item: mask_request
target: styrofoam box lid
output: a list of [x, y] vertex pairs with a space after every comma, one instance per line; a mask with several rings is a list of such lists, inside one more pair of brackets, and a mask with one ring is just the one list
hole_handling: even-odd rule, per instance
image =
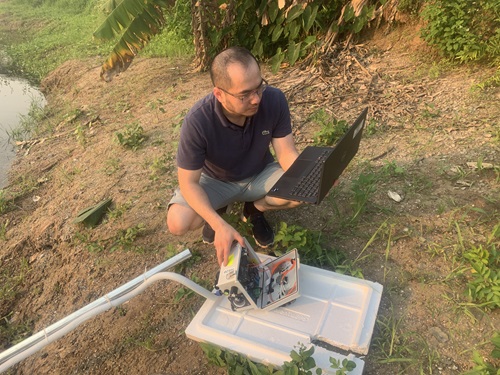
[[[335, 370], [330, 368], [330, 357], [342, 360], [347, 358], [356, 362], [357, 366], [350, 374], [362, 374], [364, 362], [358, 355], [366, 355], [368, 351], [375, 323], [383, 288], [380, 284], [301, 264], [299, 269], [300, 297], [288, 305], [269, 311], [255, 309], [241, 312], [232, 311], [228, 299], [222, 296], [214, 301], [207, 300], [186, 329], [186, 335], [193, 340], [211, 343], [226, 349], [242, 353], [254, 361], [280, 367], [286, 361], [291, 361], [290, 352], [297, 349], [298, 344], [303, 344], [308, 348], [316, 339], [348, 352], [346, 355], [317, 346], [313, 356], [318, 367], [323, 369], [325, 374], [333, 374]], [[273, 257], [258, 254], [262, 261]]]

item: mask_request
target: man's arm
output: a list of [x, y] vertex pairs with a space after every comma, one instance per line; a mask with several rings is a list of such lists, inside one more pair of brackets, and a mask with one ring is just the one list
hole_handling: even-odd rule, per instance
[[219, 264], [226, 264], [231, 247], [234, 240], [238, 241], [244, 247], [244, 241], [241, 235], [218, 214], [211, 205], [206, 193], [199, 183], [201, 175], [201, 169], [197, 170], [187, 170], [182, 168], [178, 168], [178, 179], [181, 192], [189, 206], [209, 224], [215, 232], [215, 236], [214, 245], [216, 249]]
[[281, 138], [272, 138], [272, 145], [276, 155], [277, 160], [280, 165], [282, 169], [286, 171], [293, 163], [295, 161], [299, 154], [295, 146], [292, 134], [286, 136]]

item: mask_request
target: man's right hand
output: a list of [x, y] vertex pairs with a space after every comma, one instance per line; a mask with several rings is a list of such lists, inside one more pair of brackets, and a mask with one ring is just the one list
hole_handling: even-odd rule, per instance
[[223, 265], [226, 266], [228, 261], [229, 254], [234, 241], [237, 241], [242, 246], [246, 246], [243, 237], [230, 225], [226, 221], [223, 224], [214, 229], [215, 231], [215, 235], [214, 244], [216, 251], [219, 266]]

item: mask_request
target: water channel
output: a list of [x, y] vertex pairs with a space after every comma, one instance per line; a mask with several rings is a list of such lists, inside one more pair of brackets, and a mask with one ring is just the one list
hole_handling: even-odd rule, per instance
[[23, 79], [8, 76], [0, 73], [0, 190], [8, 185], [8, 172], [16, 155], [15, 150], [14, 141], [10, 135], [15, 134], [15, 130], [18, 129], [23, 118], [27, 117], [32, 105], [45, 106], [45, 100], [42, 93], [36, 88], [29, 84], [29, 82]]

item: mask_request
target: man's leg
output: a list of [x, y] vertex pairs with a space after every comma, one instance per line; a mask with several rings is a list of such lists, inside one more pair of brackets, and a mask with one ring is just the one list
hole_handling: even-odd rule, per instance
[[273, 197], [268, 197], [267, 194], [284, 172], [281, 168], [278, 163], [271, 163], [258, 175], [249, 182], [245, 191], [237, 198], [246, 202], [243, 211], [243, 221], [249, 221], [252, 225], [253, 236], [259, 246], [265, 248], [271, 246], [274, 242], [274, 232], [264, 216], [264, 212], [269, 210], [293, 208], [299, 206], [301, 202], [295, 202]]
[[[187, 203], [181, 193], [178, 187], [168, 205], [167, 220], [167, 226], [170, 232], [175, 235], [183, 235], [189, 231], [198, 229], [205, 223], [203, 218], [196, 213]], [[200, 184], [207, 194], [212, 206], [221, 214], [222, 212], [221, 207], [225, 207], [230, 203], [235, 201], [234, 198], [240, 192], [241, 188], [239, 185], [224, 182], [214, 179], [202, 174], [200, 180]]]
[[170, 232], [175, 235], [183, 235], [192, 230], [199, 228], [203, 225], [204, 221], [191, 207], [184, 205], [180, 203], [171, 203], [168, 209], [167, 216], [167, 226]]

